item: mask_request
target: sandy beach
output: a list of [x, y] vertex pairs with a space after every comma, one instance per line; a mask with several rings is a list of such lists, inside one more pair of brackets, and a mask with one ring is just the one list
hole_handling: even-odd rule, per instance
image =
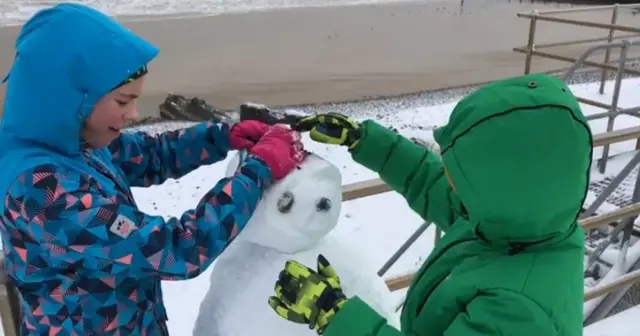
[[[161, 48], [161, 55], [151, 64], [147, 90], [140, 107], [143, 116], [155, 115], [158, 105], [168, 92], [202, 96], [220, 108], [234, 108], [243, 101], [253, 101], [275, 106], [352, 100], [366, 97], [394, 95], [487, 81], [523, 73], [524, 55], [513, 52], [511, 48], [526, 45], [528, 20], [516, 17], [516, 12], [559, 7], [554, 5], [477, 0], [460, 12], [460, 1], [444, 1], [438, 4], [413, 2], [337, 7], [287, 9], [186, 19], [172, 18], [147, 18], [141, 21], [126, 20], [126, 25]], [[539, 43], [606, 36], [607, 31], [540, 22], [537, 37]], [[13, 55], [13, 44], [19, 27], [0, 28], [0, 72], [4, 74], [9, 68]], [[568, 66], [567, 63], [536, 59], [533, 70], [540, 71]], [[608, 22], [611, 12], [597, 12], [571, 16]], [[568, 56], [577, 56], [586, 46], [555, 48]], [[621, 15], [621, 22], [635, 22], [635, 17]]]

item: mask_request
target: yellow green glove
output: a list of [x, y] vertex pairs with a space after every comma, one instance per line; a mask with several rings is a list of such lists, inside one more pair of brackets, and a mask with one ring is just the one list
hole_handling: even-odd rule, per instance
[[294, 323], [307, 324], [321, 335], [331, 320], [347, 300], [342, 290], [339, 277], [324, 256], [319, 255], [317, 259], [317, 272], [295, 261], [287, 261], [284, 270], [280, 273], [279, 278], [275, 285], [275, 295], [269, 298], [269, 304], [279, 316]]
[[320, 114], [307, 117], [300, 119], [293, 127], [294, 130], [301, 132], [309, 131], [311, 139], [321, 143], [346, 146], [352, 149], [356, 147], [362, 135], [360, 125], [350, 118], [344, 115], [336, 113], [330, 113], [326, 114]]

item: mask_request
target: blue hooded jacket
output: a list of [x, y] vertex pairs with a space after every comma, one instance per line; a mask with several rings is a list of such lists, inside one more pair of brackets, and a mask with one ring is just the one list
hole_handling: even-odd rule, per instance
[[258, 159], [247, 160], [234, 177], [223, 179], [206, 194], [193, 210], [187, 211], [179, 218], [164, 219], [139, 212], [129, 186], [143, 187], [162, 183], [169, 178], [179, 178], [201, 165], [214, 163], [225, 158], [229, 149], [227, 124], [204, 123], [185, 129], [152, 136], [142, 133], [128, 133], [121, 136], [107, 148], [87, 149], [81, 143], [81, 126], [102, 97], [157, 55], [156, 48], [107, 16], [84, 5], [62, 4], [39, 12], [24, 25], [16, 43], [16, 57], [7, 81], [7, 91], [0, 131], [0, 188], [1, 206], [0, 228], [8, 273], [21, 292], [23, 313], [22, 335], [40, 335], [52, 332], [57, 335], [166, 335], [166, 314], [162, 301], [160, 279], [175, 280], [192, 278], [203, 272], [245, 226], [271, 177], [269, 169]]

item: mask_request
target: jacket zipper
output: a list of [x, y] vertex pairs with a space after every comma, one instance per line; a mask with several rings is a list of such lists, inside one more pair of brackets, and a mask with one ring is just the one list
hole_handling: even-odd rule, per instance
[[[457, 245], [477, 240], [477, 238], [466, 238], [451, 243], [441, 250], [423, 269], [420, 275], [420, 279], [424, 275], [431, 266], [442, 257], [445, 252]], [[420, 314], [426, 302], [431, 294], [438, 286], [450, 273], [449, 271], [448, 273], [441, 277], [429, 290], [424, 296], [420, 303], [418, 307], [417, 314], [418, 316]], [[407, 294], [407, 300], [405, 300], [405, 304], [403, 306], [403, 310], [407, 303], [409, 298], [413, 291], [411, 289]], [[418, 284], [419, 278], [414, 279], [414, 284]]]
[[[135, 201], [130, 193], [120, 184], [115, 176], [98, 160], [94, 158], [87, 151], [83, 151], [88, 164], [92, 166], [112, 181], [119, 190], [122, 193], [126, 196], [129, 201], [131, 205], [136, 206]], [[165, 336], [169, 335], [167, 324], [168, 318], [165, 311], [164, 317], [158, 317], [157, 310], [158, 299], [161, 298], [161, 292], [157, 289], [158, 282], [154, 280], [152, 291], [157, 300], [152, 300], [153, 305], [152, 312], [158, 324], [158, 328], [160, 329], [160, 335]]]
[[132, 195], [120, 184], [115, 176], [110, 172], [108, 170], [103, 164], [96, 159], [91, 156], [86, 150], [83, 153], [88, 164], [96, 169], [101, 173], [112, 181], [115, 185], [118, 190], [124, 195], [125, 195], [130, 204], [135, 205], [135, 202]]

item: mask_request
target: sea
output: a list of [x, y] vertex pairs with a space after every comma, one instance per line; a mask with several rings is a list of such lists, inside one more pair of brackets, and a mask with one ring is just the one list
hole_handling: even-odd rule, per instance
[[[113, 16], [120, 17], [124, 20], [142, 20], [168, 16], [173, 17], [190, 17], [207, 16], [254, 11], [263, 11], [286, 8], [307, 7], [339, 6], [397, 2], [403, 2], [408, 0], [64, 0], [0, 0], [0, 26], [19, 25], [40, 10], [64, 2], [82, 3], [99, 9]], [[514, 6], [528, 6], [532, 3], [536, 3], [542, 8], [561, 8], [575, 6], [564, 1], [524, 0], [411, 0], [423, 2], [437, 10], [443, 10], [449, 12], [452, 16], [459, 15], [472, 15], [473, 11], [484, 10], [491, 10], [492, 6], [501, 6], [506, 4]]]

